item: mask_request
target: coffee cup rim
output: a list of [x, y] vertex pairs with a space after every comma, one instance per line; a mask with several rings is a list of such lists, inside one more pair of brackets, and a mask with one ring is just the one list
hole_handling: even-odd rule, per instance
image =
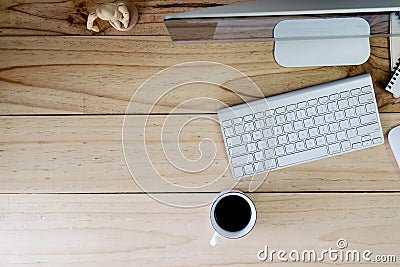
[[[257, 215], [256, 208], [254, 203], [247, 195], [240, 191], [227, 191], [229, 192], [224, 192], [217, 196], [218, 197], [214, 200], [210, 210], [210, 219], [211, 225], [215, 231], [215, 232], [224, 237], [230, 239], [238, 239], [243, 237], [250, 233], [253, 229], [256, 223], [257, 219]], [[247, 201], [250, 207], [251, 211], [252, 211], [250, 220], [246, 227], [239, 231], [235, 232], [230, 232], [223, 229], [218, 225], [215, 219], [214, 215], [215, 207], [219, 202], [222, 198], [226, 197], [228, 195], [237, 195], [241, 197]], [[242, 235], [236, 236], [228, 235], [225, 233], [235, 233], [243, 231], [245, 232]], [[253, 224], [245, 231], [244, 230], [250, 225], [248, 224]]]

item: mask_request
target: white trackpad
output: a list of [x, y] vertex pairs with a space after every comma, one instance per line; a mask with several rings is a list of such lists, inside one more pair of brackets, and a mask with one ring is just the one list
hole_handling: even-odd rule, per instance
[[289, 20], [282, 21], [277, 24], [274, 29], [275, 47], [274, 56], [278, 64], [284, 67], [332, 66], [345, 65], [358, 65], [367, 61], [370, 55], [370, 45], [369, 41], [370, 27], [367, 21], [361, 18], [334, 18], [330, 19], [311, 19]]

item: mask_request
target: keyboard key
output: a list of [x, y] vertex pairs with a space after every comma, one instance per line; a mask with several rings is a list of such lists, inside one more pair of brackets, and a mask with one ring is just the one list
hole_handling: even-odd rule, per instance
[[231, 156], [236, 156], [247, 153], [245, 146], [246, 145], [239, 145], [241, 146], [237, 146], [230, 149], [229, 150]]
[[358, 149], [362, 147], [362, 143], [360, 142], [356, 143], [355, 142], [352, 146], [353, 149]]
[[296, 131], [303, 129], [304, 127], [303, 122], [301, 121], [297, 121], [293, 123], [293, 126], [294, 130], [298, 130]]
[[286, 107], [286, 111], [292, 111], [296, 110], [296, 105], [295, 104], [291, 104], [287, 106]]
[[342, 148], [342, 151], [347, 151], [351, 149], [351, 145], [349, 141], [344, 141], [340, 143]]
[[256, 161], [260, 161], [264, 159], [264, 156], [262, 152], [260, 151], [259, 151], [255, 153], [254, 156], [254, 157]]
[[356, 136], [357, 136], [357, 130], [355, 129], [349, 129], [348, 131], [347, 129], [347, 134], [348, 138], [352, 138]]
[[323, 136], [318, 136], [315, 140], [317, 145], [320, 146], [325, 145], [326, 143], [326, 138]]
[[337, 133], [336, 136], [339, 141], [346, 140], [347, 138], [346, 132], [345, 131], [341, 131]]
[[262, 130], [262, 135], [263, 133], [264, 138], [272, 137], [273, 135], [273, 133], [272, 128], [267, 128]]
[[252, 154], [247, 154], [249, 155], [244, 155], [236, 157], [232, 157], [231, 160], [231, 162], [234, 167], [239, 166], [250, 163], [253, 161], [253, 157]]
[[327, 108], [326, 105], [319, 105], [318, 107], [317, 105], [317, 110], [318, 114], [323, 114], [327, 112]]
[[277, 126], [273, 128], [273, 133], [276, 135], [281, 135], [283, 132], [283, 130], [281, 126]]
[[371, 140], [367, 140], [367, 141], [362, 142], [362, 146], [364, 147], [373, 145], [372, 144], [372, 141]]
[[348, 107], [348, 101], [345, 99], [341, 100], [339, 100], [338, 103], [338, 108], [340, 109], [344, 109]]
[[330, 132], [337, 132], [339, 130], [339, 126], [337, 122], [334, 122], [329, 124], [329, 128]]
[[236, 146], [241, 144], [241, 140], [240, 136], [235, 136], [231, 138], [227, 138], [227, 143], [228, 141], [230, 145], [228, 146]]
[[374, 114], [365, 115], [360, 117], [361, 124], [367, 124], [377, 122], [378, 119], [376, 114], [372, 113]]
[[338, 100], [340, 97], [338, 93], [334, 93], [336, 94], [332, 94], [329, 96], [329, 100], [334, 101], [334, 100]]
[[320, 126], [318, 128], [320, 134], [323, 135], [327, 134], [329, 132], [329, 128], [327, 124]]
[[345, 91], [340, 93], [340, 98], [348, 98], [350, 96], [350, 92], [349, 91]]
[[365, 86], [361, 88], [361, 91], [364, 93], [371, 93], [372, 91], [372, 90], [371, 86]]
[[227, 127], [229, 128], [225, 128], [224, 133], [225, 131], [225, 136], [228, 137], [230, 137], [234, 135], [234, 132], [232, 127]]
[[255, 124], [255, 128], [258, 129], [260, 129], [265, 128], [265, 124], [264, 120], [256, 120], [254, 124]]
[[283, 131], [286, 133], [292, 132], [293, 131], [293, 127], [291, 123], [287, 123], [289, 124], [284, 124], [283, 127]]
[[289, 142], [296, 142], [298, 139], [297, 133], [290, 133], [289, 135], [288, 133], [288, 138]]
[[254, 164], [254, 166], [255, 172], [260, 173], [258, 172], [263, 172], [265, 170], [264, 163], [262, 162], [258, 162]]
[[298, 119], [300, 120], [306, 118], [307, 114], [306, 116], [306, 111], [303, 109], [296, 111], [297, 120]]
[[348, 99], [349, 106], [354, 106], [358, 105], [358, 98], [356, 97], [352, 97]]
[[329, 152], [331, 154], [335, 154], [340, 152], [340, 144], [338, 143], [334, 143], [336, 144], [332, 144], [328, 146]]
[[279, 156], [286, 154], [285, 153], [284, 147], [282, 146], [278, 146], [277, 148], [276, 146], [275, 153], [278, 157]]
[[252, 164], [249, 164], [244, 166], [244, 170], [245, 174], [250, 175], [254, 173], [253, 166]]
[[244, 129], [243, 125], [237, 125], [234, 127], [236, 134], [240, 134], [244, 133]]
[[288, 112], [286, 115], [287, 122], [288, 120], [289, 122], [292, 121], [296, 120], [296, 117], [295, 112]]
[[371, 139], [370, 135], [366, 135], [361, 137], [361, 141], [364, 141], [362, 142], [366, 141], [371, 140]]
[[245, 123], [244, 128], [246, 132], [250, 132], [254, 130], [255, 128], [253, 123], [251, 122], [247, 122], [249, 123]]
[[252, 141], [252, 139], [251, 134], [247, 133], [248, 134], [245, 134], [241, 136], [243, 144], [244, 143], [248, 143]]
[[311, 108], [307, 108], [306, 113], [307, 111], [307, 115], [311, 117], [317, 115], [317, 111], [316, 107], [309, 107]]
[[307, 101], [307, 105], [310, 106], [315, 106], [317, 103], [317, 99], [311, 99]]
[[356, 113], [358, 116], [366, 114], [366, 110], [365, 106], [357, 106], [356, 109]]
[[309, 130], [309, 134], [312, 138], [313, 137], [318, 135], [318, 129], [314, 127], [312, 128], [310, 128]]
[[372, 140], [373, 144], [377, 144], [382, 143], [382, 138], [378, 137], [380, 138], [375, 138]]
[[352, 127], [356, 127], [360, 125], [360, 123], [359, 118], [351, 118], [350, 121], [350, 126]]
[[307, 105], [307, 104], [304, 100], [303, 102], [299, 102], [297, 105], [297, 109], [302, 109], [306, 107]]
[[329, 112], [333, 112], [337, 110], [338, 108], [338, 106], [336, 102], [329, 102], [327, 105], [327, 109]]
[[346, 109], [345, 112], [346, 117], [349, 118], [354, 117], [356, 115], [355, 110], [355, 109], [353, 106], [352, 108]]
[[271, 147], [270, 149], [266, 149], [264, 152], [265, 158], [268, 159], [273, 158], [275, 155], [274, 151]]
[[335, 142], [336, 140], [335, 134], [330, 134], [326, 135], [327, 144], [328, 143], [330, 144]]
[[357, 88], [350, 91], [350, 92], [352, 96], [359, 95], [361, 93], [361, 89], [359, 88]]
[[373, 112], [374, 112], [376, 108], [375, 109], [375, 104], [373, 103], [369, 103], [371, 104], [366, 104], [366, 110], [368, 113]]
[[243, 120], [242, 122], [242, 118], [234, 118], [233, 121], [234, 124], [242, 124]]
[[280, 157], [277, 158], [277, 165], [281, 167], [296, 164], [298, 163], [311, 161], [311, 160], [327, 156], [328, 155], [326, 146], [313, 149], [307, 150], [293, 154]]
[[306, 142], [306, 147], [309, 148], [314, 148], [316, 146], [316, 142], [315, 139], [307, 139]]
[[248, 115], [244, 116], [244, 121], [252, 121], [254, 117], [253, 116], [251, 113], [250, 115]]
[[268, 117], [264, 120], [265, 122], [266, 127], [274, 126], [274, 121], [273, 117]]
[[329, 123], [335, 121], [334, 113], [330, 113], [326, 114], [324, 118], [325, 120], [325, 122]]
[[256, 144], [254, 143], [251, 143], [247, 144], [247, 150], [251, 153], [255, 152], [257, 149]]
[[318, 103], [321, 104], [327, 103], [329, 100], [330, 99], [326, 96], [318, 98]]
[[237, 167], [233, 169], [234, 175], [236, 178], [240, 178], [243, 177], [244, 174], [243, 169], [242, 167]]
[[302, 139], [303, 140], [308, 138], [309, 137], [308, 132], [307, 130], [302, 130], [298, 132], [299, 139]]
[[222, 126], [224, 127], [228, 127], [231, 126], [232, 122], [231, 120], [226, 120], [222, 122]]
[[374, 123], [366, 126], [362, 126], [357, 128], [358, 134], [358, 135], [363, 136], [361, 135], [369, 134], [382, 131], [378, 123]]
[[321, 125], [325, 123], [325, 121], [324, 116], [318, 116], [314, 117], [315, 126], [316, 125]]
[[363, 94], [365, 95], [360, 95], [359, 98], [359, 103], [361, 104], [370, 103], [368, 102], [373, 102], [374, 100], [373, 96], [371, 95], [373, 94]]
[[267, 148], [268, 146], [267, 147], [267, 142], [264, 140], [260, 140], [262, 141], [257, 142], [257, 146], [259, 150], [262, 150]]
[[309, 127], [313, 126], [314, 123], [312, 118], [309, 118], [304, 120], [304, 126], [307, 128], [311, 128]]
[[268, 148], [269, 147], [274, 147], [276, 144], [276, 138], [271, 138], [267, 139]]
[[338, 122], [339, 121], [345, 118], [345, 114], [344, 111], [340, 110], [342, 111], [338, 111], [334, 113], [335, 118]]
[[280, 135], [282, 136], [278, 136], [277, 141], [278, 139], [278, 144], [281, 145], [288, 143], [288, 140], [286, 135]]
[[262, 135], [261, 131], [256, 131], [252, 133], [253, 140], [255, 140], [255, 141], [263, 139], [263, 135]]
[[275, 122], [277, 125], [281, 125], [282, 124], [286, 121], [285, 116], [286, 115], [278, 115], [276, 116], [275, 117]]
[[347, 119], [345, 120], [343, 120], [339, 122], [339, 128], [342, 130], [348, 129], [350, 127], [349, 120]]
[[286, 146], [285, 144], [286, 153], [289, 154], [295, 152], [295, 145], [293, 144], [287, 144]]
[[277, 166], [275, 159], [270, 159], [264, 162], [265, 166], [266, 169], [269, 170], [275, 169]]
[[301, 151], [305, 149], [305, 146], [303, 141], [298, 141], [300, 142], [295, 143], [295, 148], [297, 152]]
[[275, 113], [278, 114], [285, 113], [286, 110], [285, 107], [279, 107], [275, 109]]
[[265, 114], [263, 113], [265, 112], [259, 112], [255, 114], [255, 118], [258, 119], [263, 118]]

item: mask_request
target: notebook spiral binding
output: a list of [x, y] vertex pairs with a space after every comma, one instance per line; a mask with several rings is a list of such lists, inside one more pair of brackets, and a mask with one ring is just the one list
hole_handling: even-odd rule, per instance
[[392, 90], [394, 86], [400, 86], [400, 58], [399, 58], [396, 63], [394, 68], [393, 69], [393, 75], [391, 79], [386, 88], [386, 90], [387, 90], [393, 93]]

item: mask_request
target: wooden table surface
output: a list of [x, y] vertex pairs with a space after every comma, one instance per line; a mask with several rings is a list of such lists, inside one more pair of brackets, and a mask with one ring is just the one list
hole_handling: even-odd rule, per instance
[[[173, 44], [163, 23], [163, 17], [167, 14], [232, 3], [239, 0], [150, 0], [134, 1], [140, 13], [138, 25], [129, 32], [121, 33], [101, 22], [99, 34], [93, 34], [85, 29], [87, 11], [105, 1], [67, 0], [2, 0], [0, 7], [0, 266], [236, 266], [267, 265], [257, 259], [257, 252], [267, 245], [271, 249], [297, 250], [314, 249], [319, 251], [335, 246], [339, 237], [348, 240], [349, 249], [370, 250], [377, 254], [395, 255], [400, 263], [400, 173], [387, 141], [381, 146], [270, 173], [257, 191], [249, 194], [258, 209], [258, 219], [255, 229], [242, 240], [222, 240], [216, 248], [208, 246], [212, 231], [209, 221], [209, 205], [193, 208], [176, 208], [153, 199], [184, 199], [190, 205], [201, 199], [213, 199], [232, 176], [226, 169], [227, 161], [219, 126], [215, 121], [217, 110], [223, 106], [219, 102], [180, 105], [183, 101], [197, 97], [208, 97], [230, 106], [244, 102], [236, 95], [215, 85], [187, 85], [164, 96], [149, 113], [149, 95], [161, 93], [158, 87], [143, 93], [131, 103], [136, 108], [129, 115], [130, 145], [136, 148], [143, 144], [141, 123], [148, 118], [145, 140], [152, 162], [171, 184], [188, 184], [197, 188], [216, 179], [216, 189], [191, 192], [179, 188], [155, 187], [144, 192], [131, 176], [123, 154], [122, 133], [125, 112], [132, 97], [145, 80], [164, 69], [180, 63], [195, 61], [209, 61], [222, 63], [240, 70], [257, 84], [265, 96], [269, 96], [368, 72], [372, 74], [385, 137], [390, 129], [400, 124], [400, 103], [396, 104], [391, 95], [383, 90], [390, 76], [388, 40], [384, 38], [371, 39], [371, 58], [360, 66], [301, 68], [280, 68], [273, 59], [273, 43], [258, 42], [198, 44]], [[200, 140], [208, 138], [215, 142], [216, 156], [207, 170], [190, 174], [173, 167], [161, 148], [160, 133], [164, 131], [172, 134], [164, 136], [163, 143], [176, 144], [175, 134], [183, 124], [202, 115], [210, 116], [210, 120], [195, 120], [185, 126], [179, 136], [182, 153], [195, 160], [199, 155]], [[129, 159], [145, 170], [148, 163], [144, 155], [131, 155]], [[247, 192], [250, 181], [244, 180], [234, 188]], [[155, 179], [150, 172], [142, 171], [141, 179]], [[304, 265], [321, 266], [321, 263], [304, 263]], [[383, 266], [396, 266], [395, 262]]]

